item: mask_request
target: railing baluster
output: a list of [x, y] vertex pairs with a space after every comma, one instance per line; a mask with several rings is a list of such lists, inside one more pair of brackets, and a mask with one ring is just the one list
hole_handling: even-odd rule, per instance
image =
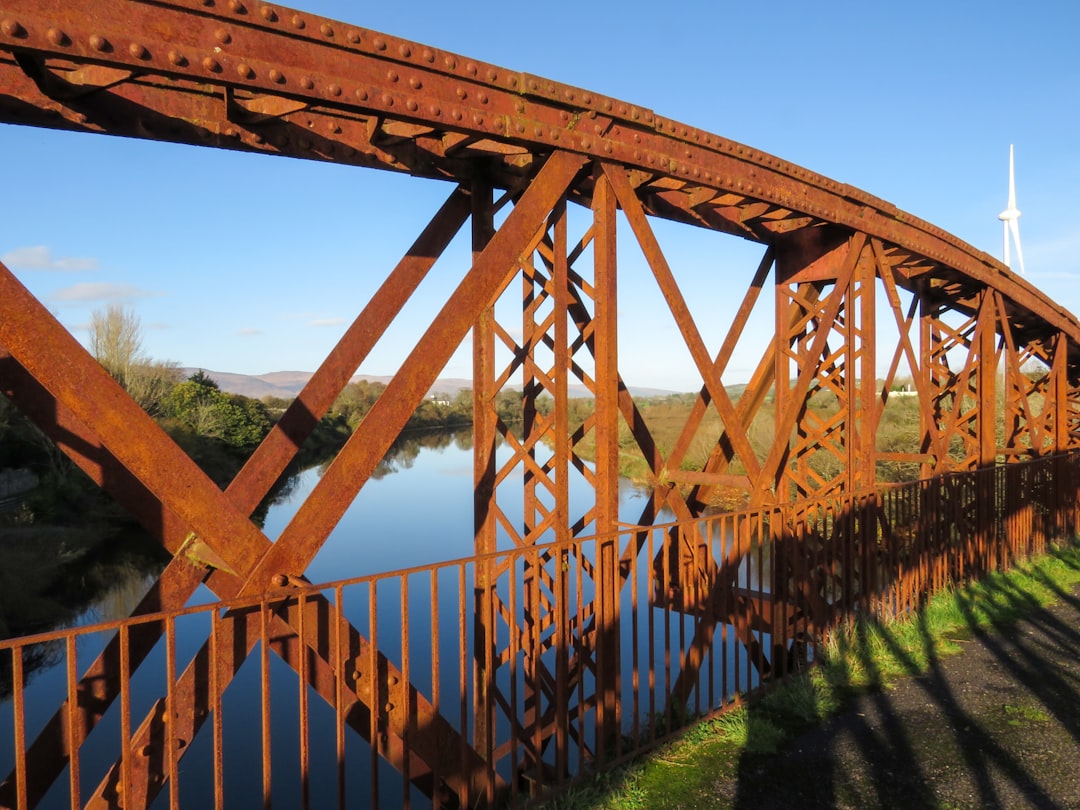
[[166, 717], [164, 741], [165, 749], [164, 753], [166, 773], [169, 783], [169, 802], [170, 810], [179, 810], [180, 802], [178, 775], [177, 745], [175, 729], [176, 640], [176, 625], [175, 616], [169, 615], [165, 619], [166, 657], [166, 682], [167, 686], [166, 705]]
[[15, 762], [16, 800], [18, 810], [24, 810], [28, 807], [27, 790], [25, 722], [24, 667], [24, 648], [20, 646], [11, 649], [12, 661], [12, 688]]
[[[333, 661], [336, 672], [335, 685], [335, 747], [337, 758], [336, 766], [337, 782], [337, 801], [339, 810], [346, 810], [346, 769], [344, 687], [346, 675], [346, 650], [343, 641], [344, 612], [343, 608], [344, 588], [339, 585], [334, 588], [333, 621]], [[359, 685], [360, 679], [358, 675], [355, 682]]]
[[[409, 747], [412, 734], [412, 716], [407, 685], [411, 683], [409, 636], [409, 579], [408, 574], [401, 574], [400, 579], [400, 593], [401, 642], [402, 654], [401, 675], [402, 710], [404, 714], [404, 729], [401, 736], [402, 746], [404, 751], [401, 770], [402, 777], [403, 807], [407, 810], [411, 807], [411, 788]], [[392, 692], [387, 698], [392, 702], [398, 699]]]
[[[439, 604], [438, 569], [430, 569], [429, 574], [430, 611], [431, 677], [431, 704], [433, 712], [437, 714], [440, 712], [440, 661]], [[438, 810], [442, 807], [443, 789], [441, 781], [442, 777], [438, 762], [434, 762], [432, 770], [432, 794], [433, 810]]]
[[[467, 599], [466, 564], [458, 563], [458, 636], [459, 712], [460, 734], [459, 739], [461, 744], [460, 763], [462, 773], [468, 773], [468, 734], [470, 713], [468, 699], [468, 664], [467, 659], [468, 649], [467, 628], [473, 619], [469, 614], [469, 606], [474, 603]], [[463, 806], [471, 806], [473, 800], [470, 780], [463, 780], [462, 795], [458, 798]], [[475, 728], [473, 740], [475, 744]]]
[[370, 764], [371, 772], [370, 795], [370, 808], [379, 808], [379, 754], [381, 753], [382, 737], [379, 720], [383, 705], [381, 685], [382, 681], [378, 666], [378, 639], [377, 580], [372, 579], [369, 584], [369, 626], [368, 630], [369, 650], [367, 665], [370, 675], [371, 688], [370, 717]]
[[221, 615], [219, 610], [215, 609], [211, 611], [211, 634], [209, 675], [210, 681], [210, 698], [212, 719], [215, 810], [224, 810], [224, 758], [222, 696], [222, 687], [219, 674], [221, 665]]
[[67, 741], [69, 757], [69, 776], [70, 806], [75, 810], [81, 806], [80, 761], [78, 736], [76, 731], [80, 718], [78, 702], [78, 680], [76, 635], [68, 635], [65, 640], [65, 651], [67, 694]]
[[270, 810], [272, 803], [271, 710], [269, 658], [269, 606], [264, 598], [259, 605], [260, 641], [261, 725], [262, 743], [262, 776], [263, 806], [264, 810]]
[[308, 687], [308, 651], [302, 642], [306, 637], [306, 625], [307, 601], [305, 593], [301, 592], [298, 596], [298, 641], [299, 665], [298, 669], [299, 691], [299, 721], [300, 725], [299, 740], [300, 773], [301, 785], [301, 807], [306, 810], [310, 807], [309, 728]]
[[120, 683], [121, 732], [121, 797], [124, 804], [133, 803], [131, 764], [131, 712], [130, 673], [129, 625], [125, 623], [119, 627], [120, 661], [119, 667]]

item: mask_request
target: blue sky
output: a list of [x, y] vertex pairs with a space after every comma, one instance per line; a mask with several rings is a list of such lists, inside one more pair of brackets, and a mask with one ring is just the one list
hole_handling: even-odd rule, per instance
[[[307, 0], [303, 9], [607, 94], [766, 151], [877, 195], [1000, 257], [1009, 143], [1015, 144], [1020, 227], [1028, 279], [1075, 313], [1080, 305], [1080, 66], [1075, 39], [1080, 11], [1070, 0], [1017, 4], [932, 0], [880, 3], [576, 2], [371, 3]], [[448, 185], [380, 172], [254, 155], [0, 125], [4, 170], [0, 257], [80, 340], [92, 310], [116, 301], [132, 308], [142, 320], [147, 354], [189, 366], [251, 374], [280, 370], [313, 370], [451, 189]], [[633, 384], [688, 391], [701, 385], [684, 350], [675, 347], [674, 329], [630, 244], [620, 248], [620, 344], [622, 373]], [[659, 239], [685, 288], [708, 344], [716, 349], [761, 248], [729, 237], [659, 224]], [[361, 369], [370, 374], [392, 374], [463, 271], [465, 245], [457, 245], [405, 313], [410, 322], [394, 329]], [[764, 310], [754, 321], [752, 338], [733, 360], [725, 382], [746, 381], [772, 322]], [[468, 377], [468, 351], [457, 353], [443, 376]]]

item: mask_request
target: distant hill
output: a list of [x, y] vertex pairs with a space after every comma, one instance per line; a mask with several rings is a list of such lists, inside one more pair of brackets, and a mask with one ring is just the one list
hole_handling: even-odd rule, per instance
[[[279, 371], [258, 375], [247, 375], [196, 368], [182, 368], [181, 372], [185, 378], [201, 370], [218, 384], [223, 391], [257, 399], [276, 397], [287, 399], [295, 398], [314, 373], [301, 371]], [[460, 378], [442, 378], [437, 380], [429, 390], [429, 395], [439, 393], [446, 394], [452, 397], [462, 390], [472, 388], [472, 380]], [[637, 397], [665, 396], [676, 392], [660, 389], [631, 387], [631, 394]], [[364, 380], [388, 384], [393, 377], [359, 374], [353, 377], [353, 382]], [[570, 386], [569, 394], [573, 397], [587, 397], [592, 395], [582, 386]]]

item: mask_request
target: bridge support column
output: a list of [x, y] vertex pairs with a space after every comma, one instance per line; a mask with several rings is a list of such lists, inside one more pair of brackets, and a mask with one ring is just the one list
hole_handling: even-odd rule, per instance
[[[494, 306], [490, 304], [483, 308], [473, 327], [473, 442], [474, 464], [474, 548], [477, 555], [485, 555], [496, 550], [496, 519], [492, 506], [495, 494], [496, 411], [494, 406], [495, 388]], [[473, 672], [473, 746], [488, 765], [488, 785], [493, 785], [495, 736], [494, 703], [494, 682], [496, 621], [494, 597], [496, 575], [493, 560], [477, 561], [475, 572], [475, 597]], [[494, 234], [492, 189], [489, 183], [476, 178], [471, 185], [473, 262], [480, 256]]]

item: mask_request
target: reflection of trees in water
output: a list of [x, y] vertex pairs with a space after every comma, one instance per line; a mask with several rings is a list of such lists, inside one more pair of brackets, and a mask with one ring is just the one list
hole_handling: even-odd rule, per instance
[[[372, 478], [379, 479], [411, 468], [423, 449], [439, 451], [451, 446], [461, 450], [470, 450], [473, 444], [472, 426], [456, 430], [447, 430], [443, 429], [403, 432], [393, 443], [372, 474]], [[319, 468], [320, 475], [324, 474], [335, 458], [331, 457], [321, 461]], [[294, 479], [292, 486], [296, 483]]]
[[372, 477], [378, 479], [397, 472], [412, 468], [415, 460], [423, 450], [431, 450], [440, 451], [451, 446], [461, 450], [472, 449], [472, 431], [471, 426], [464, 429], [452, 430], [415, 431], [401, 434], [375, 469]]
[[[34, 606], [26, 615], [5, 615], [8, 637], [12, 638], [64, 628], [125, 618], [132, 613], [162, 570], [169, 556], [144, 532], [127, 530], [107, 537], [85, 555], [60, 569], [58, 574], [43, 592], [19, 594], [19, 601]], [[38, 673], [59, 663], [63, 655], [63, 642], [58, 641], [30, 646], [23, 651], [24, 685], [28, 685]], [[12, 653], [4, 650], [0, 655], [0, 699], [8, 697], [11, 691]], [[42, 554], [55, 554], [54, 546], [43, 543]]]

